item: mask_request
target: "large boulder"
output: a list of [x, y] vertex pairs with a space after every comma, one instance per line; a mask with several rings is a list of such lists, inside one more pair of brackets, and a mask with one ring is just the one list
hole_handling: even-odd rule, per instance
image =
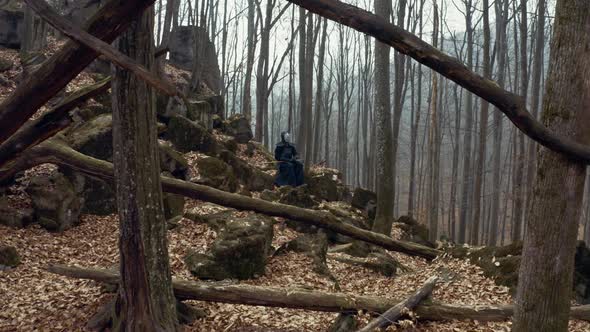
[[298, 187], [285, 186], [279, 187], [278, 191], [280, 195], [279, 203], [291, 205], [303, 208], [312, 208], [320, 204], [313, 198], [307, 185], [303, 185]]
[[13, 246], [0, 245], [0, 271], [6, 268], [11, 268], [15, 267], [19, 265], [21, 261], [16, 248], [12, 247]]
[[220, 151], [219, 157], [229, 165], [232, 167], [235, 175], [246, 188], [250, 191], [261, 191], [267, 189], [272, 189], [274, 185], [274, 177], [249, 164], [245, 161], [239, 158], [232, 152], [228, 150]]
[[41, 226], [51, 231], [64, 231], [80, 223], [79, 219], [81, 207], [83, 203], [77, 193], [72, 182], [62, 174], [58, 172], [54, 172], [49, 176], [35, 176], [31, 178], [27, 187], [26, 191], [29, 195], [38, 220]]
[[237, 114], [232, 116], [224, 122], [223, 127], [223, 132], [228, 135], [234, 137], [236, 142], [243, 144], [248, 143], [253, 137], [251, 126], [249, 120], [241, 114]]
[[166, 138], [170, 140], [176, 149], [182, 152], [199, 151], [205, 153], [214, 153], [217, 149], [217, 144], [212, 135], [207, 129], [207, 128], [198, 122], [192, 121], [190, 119], [180, 116], [174, 116], [169, 120], [166, 134]]
[[34, 210], [29, 208], [19, 209], [12, 207], [7, 197], [0, 197], [0, 224], [3, 225], [15, 228], [22, 228], [26, 226], [34, 221]]
[[196, 160], [196, 172], [190, 180], [192, 182], [209, 186], [222, 190], [230, 192], [235, 192], [238, 188], [238, 182], [234, 174], [233, 168], [222, 160], [215, 157], [207, 156], [204, 155]]
[[176, 26], [171, 33], [169, 45], [170, 51], [170, 63], [175, 66], [187, 70], [193, 70], [194, 61], [195, 57], [199, 60], [197, 64], [198, 65], [197, 72], [200, 73], [200, 81], [204, 82], [213, 92], [217, 94], [221, 92], [222, 85], [221, 76], [214, 44], [209, 39], [207, 31], [203, 27], [185, 26]]
[[306, 176], [305, 182], [309, 187], [309, 191], [318, 199], [329, 201], [337, 201], [346, 200], [349, 190], [344, 186], [340, 180], [341, 176], [340, 172], [334, 169], [324, 168], [320, 168], [316, 169], [311, 169]]
[[0, 10], [0, 46], [16, 49], [20, 48], [24, 24], [24, 14], [22, 9], [18, 8], [17, 1], [12, 1], [8, 0], [8, 4], [1, 5]]
[[75, 23], [79, 26], [84, 26], [86, 22], [101, 6], [106, 0], [78, 0], [76, 1], [63, 1], [64, 9], [63, 7], [64, 16], [69, 20]]
[[[106, 113], [92, 118], [79, 124], [68, 131], [66, 135], [66, 142], [77, 151], [98, 159], [112, 161], [113, 152], [112, 129], [112, 114]], [[116, 212], [116, 200], [114, 187], [109, 183], [90, 177], [63, 166], [62, 170], [75, 185], [76, 190], [83, 198], [85, 203], [82, 209], [83, 213], [102, 215], [108, 215]], [[168, 175], [181, 179], [187, 179], [188, 164], [185, 158], [168, 144], [159, 144], [160, 162], [160, 169]], [[177, 211], [181, 201], [176, 197], [168, 197], [173, 201], [168, 204], [166, 195], [164, 204], [166, 211]], [[179, 215], [175, 212], [171, 212], [166, 215]]]
[[67, 137], [67, 144], [77, 151], [95, 158], [103, 160], [112, 161], [113, 150], [112, 133], [112, 114], [101, 114], [73, 129], [68, 132]]
[[231, 279], [249, 279], [264, 275], [267, 259], [272, 249], [271, 245], [273, 236], [273, 221], [268, 217], [256, 214], [249, 214], [245, 216], [237, 216], [231, 212], [229, 213], [220, 213], [206, 219], [207, 223], [217, 231], [218, 235], [209, 252], [204, 254], [191, 251], [185, 257], [185, 263], [193, 275], [202, 279], [212, 279], [216, 280]]
[[396, 220], [397, 226], [404, 231], [401, 238], [402, 240], [414, 242], [426, 246], [433, 248], [435, 247], [435, 244], [429, 241], [429, 230], [425, 225], [421, 224], [416, 220], [410, 216], [402, 216]]
[[0, 73], [10, 70], [14, 65], [14, 63], [13, 62], [9, 60], [4, 58], [0, 58]]

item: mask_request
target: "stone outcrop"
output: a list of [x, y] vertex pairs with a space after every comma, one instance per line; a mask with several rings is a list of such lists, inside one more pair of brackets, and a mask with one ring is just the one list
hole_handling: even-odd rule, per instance
[[0, 245], [0, 271], [6, 269], [15, 267], [19, 265], [21, 261], [17, 251], [14, 247], [10, 246]]
[[30, 196], [37, 219], [41, 226], [51, 231], [64, 231], [80, 223], [79, 219], [82, 202], [71, 181], [62, 174], [58, 172], [54, 172], [51, 176], [36, 176], [30, 179], [26, 191]]
[[253, 135], [250, 123], [242, 114], [237, 114], [232, 116], [223, 122], [222, 129], [223, 132], [228, 135], [234, 137], [236, 142], [241, 144], [245, 144], [249, 142], [253, 137]]
[[401, 238], [403, 240], [409, 241], [417, 243], [433, 248], [435, 248], [435, 244], [429, 241], [429, 232], [428, 227], [424, 225], [419, 223], [413, 218], [409, 216], [402, 216], [396, 220], [397, 226], [403, 230], [404, 232]]
[[217, 143], [206, 127], [199, 123], [182, 116], [174, 116], [170, 118], [165, 136], [174, 146], [177, 150], [182, 152], [199, 151], [205, 153], [214, 153], [218, 147]]
[[21, 43], [24, 24], [24, 14], [19, 5], [18, 7], [17, 1], [10, 1], [10, 0], [0, 7], [0, 46], [10, 48], [19, 49]]
[[170, 63], [174, 66], [191, 71], [193, 68], [195, 56], [198, 60], [198, 67], [197, 72], [200, 73], [200, 81], [204, 82], [214, 93], [219, 94], [222, 86], [221, 77], [215, 47], [209, 39], [207, 31], [201, 27], [196, 28], [193, 26], [177, 26], [172, 31], [169, 44], [170, 52]]
[[267, 259], [271, 252], [271, 245], [273, 234], [273, 221], [268, 217], [256, 214], [240, 215], [235, 215], [233, 211], [226, 211], [205, 217], [201, 220], [217, 231], [218, 236], [208, 253], [200, 253], [190, 250], [184, 260], [186, 265], [193, 275], [199, 278], [216, 280], [231, 279], [251, 279], [264, 274]]
[[21, 228], [25, 227], [31, 223], [35, 221], [34, 210], [29, 208], [23, 209], [18, 209], [10, 205], [7, 197], [0, 197], [0, 224], [3, 225], [15, 228]]
[[235, 192], [238, 188], [238, 182], [233, 168], [222, 160], [211, 156], [203, 156], [198, 159], [195, 166], [197, 173], [189, 180], [192, 182], [209, 186], [222, 190], [230, 192]]

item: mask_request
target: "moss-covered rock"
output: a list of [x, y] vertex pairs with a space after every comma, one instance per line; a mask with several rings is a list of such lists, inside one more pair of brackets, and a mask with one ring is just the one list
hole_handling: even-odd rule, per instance
[[402, 216], [396, 220], [396, 221], [401, 229], [404, 230], [404, 234], [402, 236], [402, 240], [410, 241], [424, 245], [433, 248], [435, 247], [435, 244], [429, 241], [429, 231], [427, 227], [419, 223], [413, 218], [410, 216]]
[[163, 193], [163, 205], [164, 213], [166, 220], [168, 220], [178, 216], [181, 216], [184, 212], [185, 200], [184, 196], [167, 193]]
[[250, 122], [247, 118], [240, 114], [237, 114], [232, 116], [224, 122], [223, 127], [223, 132], [228, 135], [233, 136], [238, 143], [244, 144], [249, 142], [253, 137], [253, 135], [251, 127]]
[[10, 246], [0, 245], [0, 268], [5, 267], [15, 267], [19, 265], [21, 261], [17, 251], [14, 247]]
[[17, 209], [11, 206], [7, 198], [5, 197], [0, 197], [0, 224], [3, 225], [15, 228], [22, 228], [33, 222], [35, 220], [34, 216], [35, 217], [33, 209], [28, 208], [24, 209]]
[[327, 237], [324, 232], [318, 232], [313, 234], [302, 234], [295, 239], [286, 243], [276, 251], [275, 255], [280, 255], [290, 251], [304, 253], [313, 260], [314, 266], [314, 271], [323, 275], [331, 275], [326, 262], [327, 257], [328, 245]]
[[371, 201], [376, 202], [377, 200], [377, 194], [369, 190], [358, 187], [354, 190], [353, 197], [351, 203], [352, 206], [361, 210], [366, 210], [367, 206]]
[[209, 279], [220, 280], [233, 278], [240, 279], [250, 279], [264, 274], [267, 259], [270, 253], [273, 234], [272, 219], [262, 215], [250, 214], [244, 217], [238, 217], [229, 212], [210, 218], [209, 222], [215, 224], [219, 234], [210, 251], [206, 253], [189, 252], [185, 259], [185, 263], [193, 275], [203, 279]]
[[192, 121], [198, 121], [206, 127], [210, 129], [213, 128], [212, 111], [212, 107], [208, 102], [200, 100], [189, 100], [186, 117]]
[[307, 185], [303, 185], [298, 187], [284, 186], [278, 188], [279, 196], [280, 194], [279, 203], [285, 204], [292, 205], [304, 208], [313, 208], [320, 203], [314, 200], [308, 186]]
[[13, 66], [13, 62], [9, 60], [4, 58], [0, 58], [0, 73], [3, 72], [10, 70]]
[[230, 192], [235, 192], [239, 186], [237, 179], [231, 166], [230, 166], [222, 160], [211, 156], [203, 156], [197, 160], [196, 165], [198, 176], [189, 180], [192, 182], [209, 186], [222, 190]]
[[251, 165], [239, 158], [233, 153], [227, 150], [223, 150], [219, 155], [220, 158], [232, 167], [235, 175], [246, 188], [250, 191], [261, 191], [267, 189], [272, 189], [274, 186], [274, 178], [270, 175]]
[[49, 176], [38, 176], [31, 178], [25, 192], [29, 194], [34, 209], [40, 224], [45, 228], [51, 231], [63, 231], [79, 224], [79, 219], [82, 203], [72, 183], [61, 173], [56, 172]]
[[181, 116], [175, 116], [170, 118], [166, 134], [166, 138], [170, 140], [177, 150], [183, 152], [198, 151], [209, 154], [214, 154], [217, 150], [217, 144], [212, 135], [203, 125], [197, 122], [193, 121]]
[[189, 164], [185, 157], [167, 144], [159, 144], [160, 162], [160, 167], [163, 172], [168, 172], [172, 176], [179, 179], [187, 179]]
[[80, 126], [68, 132], [66, 138], [67, 144], [77, 151], [90, 156], [103, 160], [112, 161], [113, 150], [112, 137], [112, 114], [102, 114], [86, 122]]

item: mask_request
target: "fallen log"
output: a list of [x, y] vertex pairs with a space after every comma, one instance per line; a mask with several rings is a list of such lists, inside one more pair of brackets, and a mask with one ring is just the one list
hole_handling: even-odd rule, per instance
[[99, 95], [105, 92], [110, 88], [111, 78], [108, 77], [90, 86], [85, 87], [68, 95], [62, 102], [53, 109], [43, 114], [40, 118], [28, 122], [6, 141], [0, 145], [0, 167], [28, 148], [37, 144], [51, 137], [71, 124], [72, 120], [69, 114], [71, 110], [89, 99]]
[[497, 107], [503, 113], [508, 117], [511, 122], [527, 136], [544, 146], [550, 149], [582, 162], [590, 163], [590, 146], [578, 143], [551, 131], [540, 122], [527, 111], [525, 99], [500, 87], [496, 82], [485, 78], [468, 69], [462, 62], [440, 51], [413, 34], [401, 28], [390, 23], [385, 19], [363, 9], [335, 0], [286, 0], [312, 12], [371, 36], [392, 47], [397, 51], [412, 58], [437, 72]]
[[[14, 92], [0, 104], [0, 144], [18, 130], [37, 110], [62, 89], [99, 55], [95, 51], [74, 41], [69, 41], [56, 53], [41, 65], [37, 70], [18, 86]], [[154, 3], [154, 0], [130, 0], [124, 1], [110, 0], [89, 20], [86, 31], [97, 38], [110, 43], [127, 28], [130, 23], [140, 15], [147, 8]]]
[[25, 0], [26, 3], [44, 20], [52, 26], [67, 36], [101, 54], [107, 59], [123, 68], [127, 69], [156, 89], [165, 94], [171, 96], [181, 96], [183, 95], [173, 84], [161, 79], [156, 75], [145, 68], [126, 55], [122, 53], [107, 43], [102, 41], [72, 24], [61, 16], [42, 0]]
[[[291, 308], [330, 312], [346, 312], [355, 313], [361, 310], [373, 313], [383, 313], [402, 301], [394, 299], [338, 293], [333, 293], [293, 288], [289, 289], [243, 285], [222, 285], [190, 281], [182, 281], [173, 278], [173, 288], [176, 297], [181, 300], [195, 300], [215, 302]], [[503, 321], [511, 318], [513, 311], [513, 305], [488, 306], [458, 305], [452, 305], [441, 303], [422, 303], [414, 308], [419, 320], [456, 320]], [[119, 274], [109, 270], [77, 267], [60, 265], [51, 265], [45, 269], [52, 273], [74, 278], [87, 279], [110, 284], [119, 284]], [[590, 305], [571, 307], [570, 318], [575, 319], [590, 321]]]
[[421, 288], [420, 288], [410, 296], [397, 304], [375, 319], [357, 332], [368, 332], [387, 327], [397, 320], [405, 314], [404, 310], [413, 310], [423, 300], [431, 294], [436, 284], [437, 278], [435, 275], [427, 280]]
[[[343, 222], [332, 214], [325, 211], [312, 210], [284, 204], [277, 203], [226, 192], [207, 186], [162, 176], [162, 187], [163, 191], [242, 210], [255, 211], [266, 215], [291, 219], [334, 231], [341, 234], [379, 246], [383, 248], [429, 259], [433, 259], [442, 252], [438, 250], [410, 242], [395, 240], [385, 235], [365, 230]], [[88, 175], [107, 181], [113, 181], [113, 167], [112, 163], [96, 159], [80, 153], [63, 144], [50, 140], [29, 149], [19, 158], [0, 170], [0, 181], [37, 164], [48, 163], [70, 167]]]

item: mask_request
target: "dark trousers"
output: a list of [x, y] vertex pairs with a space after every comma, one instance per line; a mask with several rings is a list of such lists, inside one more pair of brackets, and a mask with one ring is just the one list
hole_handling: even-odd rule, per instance
[[275, 185], [279, 186], [283, 186], [287, 185], [295, 187], [304, 184], [304, 177], [303, 164], [298, 161], [288, 161], [290, 162], [281, 161], [278, 165], [278, 171], [277, 176], [275, 181]]

